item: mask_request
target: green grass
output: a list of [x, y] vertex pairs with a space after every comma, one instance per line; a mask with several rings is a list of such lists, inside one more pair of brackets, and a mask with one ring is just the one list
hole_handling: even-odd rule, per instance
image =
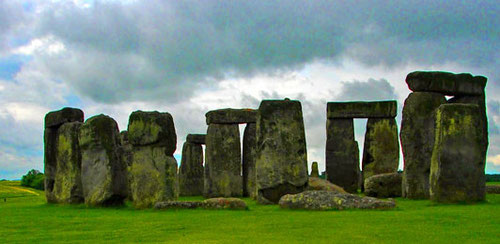
[[500, 185], [500, 182], [486, 182], [486, 185]]
[[[253, 200], [245, 199], [249, 205], [250, 211], [210, 210], [135, 210], [129, 205], [119, 208], [89, 208], [82, 205], [60, 205], [46, 204], [43, 192], [29, 189], [39, 195], [17, 190], [19, 182], [0, 182], [0, 243], [25, 243], [84, 242], [88, 243], [103, 242], [166, 242], [189, 243], [212, 243], [216, 242], [237, 243], [275, 242], [284, 243], [335, 243], [339, 242], [356, 243], [374, 243], [401, 242], [410, 243], [451, 242], [455, 243], [466, 242], [497, 243], [500, 239], [500, 195], [487, 195], [487, 202], [471, 205], [436, 205], [426, 200], [414, 201], [398, 198], [396, 210], [382, 211], [373, 210], [367, 211], [356, 210], [319, 212], [315, 211], [294, 211], [281, 209], [277, 206], [257, 206]], [[181, 198], [187, 200], [202, 200], [196, 198]]]

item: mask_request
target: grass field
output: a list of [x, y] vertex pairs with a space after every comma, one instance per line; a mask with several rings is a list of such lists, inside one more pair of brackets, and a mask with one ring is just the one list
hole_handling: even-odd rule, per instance
[[[266, 206], [256, 205], [254, 201], [246, 199], [250, 209], [246, 211], [216, 210], [135, 210], [129, 206], [118, 208], [89, 208], [82, 205], [58, 205], [46, 204], [43, 192], [18, 186], [20, 182], [0, 182], [0, 243], [8, 243], [101, 242], [167, 242], [190, 243], [212, 243], [216, 242], [237, 243], [273, 242], [286, 243], [385, 243], [390, 242], [419, 243], [460, 243], [465, 242], [500, 243], [500, 195], [487, 195], [487, 202], [471, 205], [436, 205], [426, 200], [414, 201], [396, 198], [398, 208], [394, 210], [384, 211], [370, 210], [330, 211], [324, 212], [283, 210], [276, 206]], [[181, 198], [192, 200], [202, 198]]]

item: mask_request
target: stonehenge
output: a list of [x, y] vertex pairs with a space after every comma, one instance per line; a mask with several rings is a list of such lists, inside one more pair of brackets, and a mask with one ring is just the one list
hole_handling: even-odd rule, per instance
[[[469, 74], [455, 74], [447, 72], [429, 71], [431, 72], [416, 71], [407, 75], [406, 82], [412, 92], [404, 102], [400, 136], [404, 161], [404, 166], [402, 186], [402, 196], [411, 199], [430, 199], [441, 202], [475, 201], [484, 199], [484, 175], [485, 158], [488, 146], [488, 130], [484, 91], [487, 80], [484, 76], [473, 76]], [[462, 117], [472, 118], [471, 122], [477, 123], [476, 128], [468, 127], [462, 124], [456, 124], [456, 126], [464, 126], [461, 130], [474, 130], [474, 133], [482, 133], [477, 140], [467, 136], [455, 137], [450, 134], [440, 131], [447, 127], [447, 123], [455, 123], [461, 121]], [[447, 164], [446, 160], [453, 158], [460, 148], [466, 144], [478, 149], [478, 160], [465, 162], [461, 161], [454, 162], [458, 165]], [[470, 109], [469, 105], [475, 105], [478, 112], [467, 114]], [[464, 114], [452, 116], [450, 110], [462, 111]], [[454, 181], [455, 186], [447, 186], [447, 181]], [[437, 189], [453, 189], [454, 193]], [[445, 96], [454, 96], [446, 101]], [[444, 141], [451, 144], [443, 145]], [[460, 160], [472, 159], [465, 157]], [[454, 176], [447, 174], [453, 172]], [[467, 181], [467, 186], [463, 183]], [[470, 192], [475, 192], [475, 196]]]
[[[411, 199], [427, 199], [441, 203], [474, 202], [484, 200], [486, 192], [484, 171], [488, 146], [488, 129], [485, 95], [486, 77], [430, 71], [416, 71], [407, 75], [406, 80], [411, 92], [404, 102], [400, 132], [396, 121], [397, 101], [339, 102], [327, 102], [325, 158], [326, 180], [321, 179], [317, 161], [313, 162], [310, 176], [308, 172], [306, 138], [301, 101], [291, 100], [262, 100], [258, 109], [219, 109], [206, 112], [206, 134], [187, 134], [182, 148], [180, 166], [174, 156], [177, 146], [177, 135], [172, 115], [168, 112], [148, 111], [135, 111], [130, 114], [127, 129], [120, 133], [117, 122], [111, 117], [101, 114], [84, 120], [84, 113], [81, 109], [67, 107], [46, 114], [44, 124], [44, 152], [45, 194], [48, 203], [85, 204], [89, 206], [113, 206], [123, 204], [126, 199], [136, 208], [150, 208], [159, 203], [166, 208], [173, 207], [190, 208], [192, 205], [177, 202], [178, 196], [202, 196], [209, 198], [249, 197], [261, 204], [278, 204], [281, 200], [289, 208], [295, 208], [293, 201], [301, 196], [320, 202], [311, 208], [322, 208], [321, 201], [338, 197], [352, 200], [355, 205], [365, 200], [376, 205], [381, 202], [368, 198], [355, 198], [346, 193], [357, 193], [361, 185], [366, 196], [381, 197], [403, 197]], [[364, 146], [361, 160], [358, 144], [354, 135], [354, 119], [367, 118]], [[400, 139], [404, 163], [404, 172], [398, 172]], [[241, 139], [239, 124], [246, 124]], [[328, 209], [345, 208], [334, 204]], [[306, 203], [298, 208], [309, 208]]]
[[256, 165], [257, 201], [262, 204], [277, 203], [283, 195], [299, 193], [307, 187], [308, 177], [306, 142], [301, 102], [292, 100], [286, 99], [284, 100], [263, 100], [259, 107], [257, 116], [256, 131], [257, 148]]
[[399, 162], [399, 143], [396, 123], [395, 118], [397, 114], [397, 101], [381, 101], [379, 102], [329, 102], [327, 105], [327, 138], [325, 154], [326, 154], [326, 169], [327, 179], [331, 182], [342, 187], [347, 191], [353, 193], [357, 192], [359, 177], [359, 149], [354, 137], [354, 118], [368, 118], [364, 147], [362, 164], [363, 176], [363, 180], [376, 174], [396, 172]]

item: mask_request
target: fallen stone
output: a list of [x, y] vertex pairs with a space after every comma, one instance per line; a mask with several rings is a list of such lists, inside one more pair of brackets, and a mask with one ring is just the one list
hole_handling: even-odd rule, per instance
[[328, 181], [341, 187], [347, 191], [353, 193], [357, 192], [359, 176], [359, 148], [354, 136], [354, 124], [353, 119], [328, 119], [327, 122], [326, 163], [326, 174]]
[[248, 210], [248, 207], [246, 203], [242, 200], [238, 198], [211, 198], [203, 201], [202, 202], [202, 208], [209, 209], [222, 209], [241, 210]]
[[210, 124], [208, 127], [206, 139], [205, 157], [204, 188], [204, 196], [208, 198], [211, 197], [222, 197], [241, 196], [243, 189], [241, 171], [241, 156], [240, 137], [238, 124]]
[[200, 201], [164, 201], [162, 202], [157, 202], [154, 206], [154, 208], [159, 210], [164, 209], [193, 209], [197, 208], [202, 207], [202, 202]]
[[409, 95], [405, 102], [403, 109], [400, 135], [404, 162], [404, 168], [402, 184], [402, 196], [411, 199], [429, 199], [429, 176], [432, 153], [435, 137], [434, 125], [435, 121], [435, 111], [440, 105], [446, 103], [445, 96], [439, 93], [423, 92], [414, 92]]
[[292, 195], [292, 194], [285, 195], [280, 199], [279, 204], [281, 208], [290, 209], [322, 210], [334, 210], [357, 209], [393, 209], [396, 205], [394, 201], [382, 200], [370, 197], [362, 197], [352, 194], [346, 194], [329, 191], [306, 191], [304, 192]]
[[299, 101], [287, 100], [263, 100], [260, 105], [257, 117], [257, 148], [259, 148], [256, 158], [256, 168], [257, 190], [258, 194], [257, 201], [262, 204], [277, 203], [281, 197], [286, 194], [302, 192], [307, 186], [308, 179], [307, 160], [306, 142], [302, 112], [302, 108]]
[[256, 119], [257, 111], [253, 109], [232, 109], [228, 108], [226, 109], [222, 109], [209, 111], [206, 115], [206, 121], [207, 125], [214, 124], [230, 124], [251, 123], [255, 123]]
[[484, 134], [480, 108], [476, 105], [462, 104], [443, 104], [436, 110], [436, 140], [434, 146], [431, 162], [430, 175], [430, 197], [432, 201], [449, 203], [481, 201], [485, 199], [485, 166], [486, 156], [483, 150], [485, 141]]
[[84, 114], [82, 110], [76, 108], [72, 108], [66, 107], [62, 109], [57, 111], [52, 111], [45, 115], [45, 128], [51, 128], [55, 127], [57, 128], [63, 124], [65, 123], [72, 122], [83, 122], [84, 120]]
[[363, 176], [364, 180], [374, 175], [385, 173], [392, 173], [397, 172], [399, 161], [399, 142], [397, 125], [394, 118], [388, 119], [378, 119], [370, 118], [367, 122], [364, 147], [362, 165]]
[[186, 138], [186, 141], [190, 143], [199, 144], [205, 144], [206, 136], [205, 134], [188, 134]]
[[196, 144], [188, 142], [185, 142], [183, 146], [182, 153], [181, 163], [179, 171], [179, 188], [181, 196], [200, 196], [203, 194], [204, 186], [204, 178], [203, 155], [202, 147], [200, 144]]
[[347, 193], [343, 188], [334, 184], [333, 184], [326, 180], [320, 178], [314, 177], [309, 177], [308, 182], [307, 190], [312, 191], [310, 190], [323, 191], [330, 191], [342, 193]]
[[177, 140], [173, 118], [169, 113], [162, 113], [155, 111], [152, 112], [136, 111], [129, 116], [128, 133], [128, 138], [131, 144], [135, 146], [142, 146], [149, 145], [164, 146], [168, 156], [172, 156], [176, 149], [176, 144]]
[[489, 194], [500, 194], [500, 185], [486, 185], [485, 188], [486, 193]]
[[396, 117], [397, 113], [397, 101], [378, 101], [374, 102], [327, 102], [327, 119], [366, 118], [392, 118]]
[[317, 162], [313, 162], [311, 166], [311, 172], [310, 177], [319, 177], [318, 163]]
[[101, 114], [90, 118], [80, 127], [79, 136], [79, 144], [82, 156], [82, 165], [81, 174], [84, 198], [87, 205], [98, 206], [118, 205], [123, 203], [123, 201], [127, 196], [127, 175], [125, 163], [121, 160], [120, 151], [120, 135], [116, 121], [110, 117]]
[[454, 96], [457, 95], [482, 95], [487, 82], [486, 77], [480, 76], [473, 76], [467, 73], [456, 74], [447, 72], [435, 71], [416, 71], [407, 75], [406, 80], [410, 90], [417, 92], [437, 92], [446, 95]]
[[53, 172], [53, 177], [51, 177], [50, 186], [46, 188], [45, 192], [48, 203], [82, 203], [84, 200], [81, 177], [81, 154], [78, 139], [79, 129], [83, 123], [79, 122], [69, 122], [61, 125], [57, 130], [53, 151], [55, 149], [55, 168]]
[[245, 128], [243, 138], [243, 155], [242, 159], [243, 177], [243, 196], [249, 196], [254, 199], [256, 198], [256, 173], [255, 168], [256, 152], [257, 148], [256, 143], [256, 123], [249, 123]]
[[380, 174], [372, 176], [368, 178], [364, 181], [364, 192], [366, 196], [381, 198], [396, 197], [400, 197], [402, 194], [402, 190], [401, 186], [402, 180], [402, 173], [387, 173], [385, 174]]

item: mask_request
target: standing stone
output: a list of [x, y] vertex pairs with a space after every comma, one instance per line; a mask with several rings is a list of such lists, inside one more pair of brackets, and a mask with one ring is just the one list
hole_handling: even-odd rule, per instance
[[172, 116], [168, 113], [135, 111], [130, 115], [128, 127], [128, 137], [130, 142], [133, 146], [132, 161], [129, 173], [131, 177], [130, 184], [134, 208], [143, 208], [152, 207], [157, 201], [177, 200], [179, 193], [178, 179], [177, 172], [177, 163], [173, 155], [176, 148], [176, 135], [175, 128]]
[[396, 197], [400, 197], [402, 193], [402, 173], [386, 173], [384, 174], [380, 174], [372, 176], [366, 179], [364, 183], [364, 192], [366, 196], [381, 198]]
[[217, 197], [222, 197], [241, 196], [243, 187], [242, 185], [241, 166], [241, 159], [240, 138], [238, 124], [209, 124], [206, 137], [205, 163], [204, 182], [204, 196], [208, 198]]
[[439, 202], [468, 202], [481, 201], [485, 199], [485, 172], [484, 172], [486, 157], [483, 150], [486, 141], [480, 107], [476, 105], [462, 104], [443, 104], [436, 110], [436, 139], [432, 156], [430, 175], [430, 196], [432, 201]]
[[402, 145], [402, 150], [404, 157], [404, 167], [402, 185], [402, 196], [411, 199], [429, 199], [429, 176], [432, 153], [435, 137], [434, 125], [435, 121], [434, 115], [437, 108], [442, 104], [447, 103], [444, 95], [438, 93], [426, 92], [414, 92], [409, 95], [405, 102], [403, 110], [400, 136]]
[[127, 194], [128, 200], [132, 200], [131, 183], [132, 176], [130, 174], [130, 170], [132, 165], [133, 151], [133, 147], [131, 143], [129, 142], [128, 137], [128, 132], [123, 130], [120, 134], [121, 148], [121, 157], [127, 168], [127, 182], [128, 182], [127, 186], [128, 192]]
[[101, 114], [90, 118], [80, 127], [79, 138], [79, 143], [82, 155], [82, 180], [84, 197], [86, 205], [99, 206], [117, 205], [122, 204], [127, 195], [127, 176], [125, 163], [121, 160], [120, 149], [120, 135], [116, 121], [110, 117]]
[[293, 194], [301, 192], [307, 187], [308, 176], [306, 142], [302, 112], [302, 108], [299, 101], [286, 100], [265, 100], [261, 102], [257, 118], [256, 130], [258, 150], [256, 160], [256, 166], [257, 188], [258, 195], [257, 199], [259, 203], [277, 203], [282, 196], [286, 194]]
[[317, 162], [313, 162], [312, 164], [310, 177], [319, 177], [320, 175], [319, 176], [318, 164]]
[[201, 144], [197, 144], [191, 143], [186, 141], [183, 146], [181, 163], [179, 171], [179, 178], [180, 196], [200, 196], [203, 194], [204, 182], [203, 154], [203, 153]]
[[399, 161], [399, 142], [397, 125], [395, 119], [396, 118], [369, 118], [367, 122], [362, 165], [363, 177], [364, 180], [374, 175], [385, 173], [392, 173], [397, 172]]
[[254, 199], [256, 198], [256, 174], [255, 170], [256, 150], [256, 123], [249, 123], [245, 128], [243, 138], [243, 156], [242, 160], [243, 174], [243, 196], [249, 196]]
[[354, 124], [353, 119], [328, 119], [327, 124], [326, 160], [326, 173], [328, 181], [341, 187], [348, 192], [354, 193], [357, 192], [359, 176], [359, 148], [357, 143], [354, 138]]
[[[78, 131], [84, 116], [82, 110], [74, 108], [63, 108], [62, 110], [49, 112], [45, 117], [44, 146], [44, 163], [45, 185], [45, 195], [49, 203], [79, 203], [83, 202], [83, 196], [81, 178], [81, 162], [80, 149], [78, 143]], [[63, 127], [65, 123], [69, 124]]]

